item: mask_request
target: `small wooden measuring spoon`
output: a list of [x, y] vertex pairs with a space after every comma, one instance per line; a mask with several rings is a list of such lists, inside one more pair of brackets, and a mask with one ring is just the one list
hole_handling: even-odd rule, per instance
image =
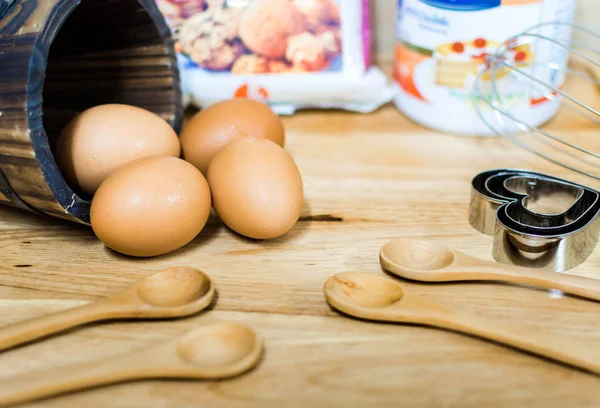
[[60, 393], [119, 382], [143, 379], [222, 379], [239, 375], [249, 370], [257, 365], [262, 354], [263, 343], [251, 329], [244, 326], [231, 323], [219, 323], [198, 328], [189, 332], [177, 340], [172, 341], [101, 361], [54, 368], [50, 370], [31, 373], [3, 380], [0, 389], [0, 407], [55, 395]]
[[13, 324], [0, 329], [0, 351], [70, 328], [87, 323], [105, 320], [139, 318], [167, 318], [180, 317], [194, 314], [206, 308], [213, 301], [215, 290], [211, 279], [199, 269], [188, 267], [173, 267], [148, 276], [116, 295], [98, 300], [93, 303], [59, 312], [23, 322]]
[[404, 288], [398, 281], [373, 274], [348, 272], [335, 275], [327, 280], [324, 286], [325, 295], [329, 304], [339, 310], [355, 317], [371, 320], [390, 322], [419, 324], [448, 329], [477, 336], [515, 347], [542, 356], [596, 373], [600, 375], [600, 350], [593, 348], [588, 344], [561, 336], [542, 332], [512, 324], [507, 324], [452, 310], [428, 301]]
[[413, 280], [431, 282], [472, 281], [496, 281], [535, 286], [548, 289], [557, 289], [567, 293], [594, 300], [600, 301], [600, 280], [581, 277], [571, 275], [515, 266], [499, 264], [475, 258], [437, 243], [406, 239], [397, 239], [388, 242], [382, 246], [379, 257], [382, 268], [398, 276]]

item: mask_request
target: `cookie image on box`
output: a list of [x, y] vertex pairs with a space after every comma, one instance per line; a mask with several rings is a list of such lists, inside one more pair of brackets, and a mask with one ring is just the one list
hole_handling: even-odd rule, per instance
[[305, 31], [304, 33], [291, 37], [286, 50], [286, 59], [296, 66], [306, 71], [318, 71], [324, 69], [327, 65], [326, 52], [323, 43], [314, 34]]
[[340, 16], [340, 7], [335, 0], [156, 0], [167, 19], [174, 35], [176, 50], [186, 57], [190, 68], [195, 66], [211, 72], [219, 72], [244, 75], [305, 73], [324, 71], [338, 71], [342, 69], [342, 40]]
[[156, 3], [159, 9], [162, 13], [170, 22], [175, 21], [180, 22], [185, 19], [190, 17], [199, 12], [204, 11], [207, 7], [207, 2], [204, 0], [157, 0]]
[[268, 60], [263, 57], [253, 54], [249, 54], [247, 55], [243, 55], [236, 60], [231, 69], [231, 73], [239, 75], [254, 74], [263, 74], [269, 72]]
[[332, 0], [294, 0], [293, 3], [305, 16], [308, 29], [312, 31], [315, 31], [325, 24], [332, 25], [340, 25], [340, 11], [338, 5]]
[[271, 0], [255, 0], [246, 9], [241, 19], [239, 29], [240, 37], [246, 46], [256, 54], [269, 58], [284, 58], [290, 37], [307, 31], [307, 24], [305, 16], [291, 1]]
[[340, 54], [342, 49], [341, 35], [339, 27], [326, 25], [321, 25], [314, 33], [322, 44], [326, 53], [328, 58], [332, 58]]
[[199, 13], [188, 19], [182, 24], [179, 34], [179, 42], [183, 52], [200, 67], [212, 70], [227, 70], [245, 52], [245, 48], [238, 36], [238, 25], [242, 10], [230, 8], [217, 8], [209, 7], [206, 11]]
[[[489, 56], [505, 60], [508, 64], [520, 67], [531, 65], [535, 56], [527, 45], [510, 48], [497, 57], [496, 55], [500, 49], [501, 44], [492, 40], [479, 38], [471, 41], [447, 43], [439, 46], [434, 50], [433, 57], [436, 65], [435, 74], [436, 84], [447, 87], [460, 88], [465, 88], [487, 62]], [[491, 80], [493, 74], [497, 80], [503, 78], [509, 73], [509, 69], [501, 64], [496, 64], [497, 69], [484, 72], [481, 77], [482, 80]]]

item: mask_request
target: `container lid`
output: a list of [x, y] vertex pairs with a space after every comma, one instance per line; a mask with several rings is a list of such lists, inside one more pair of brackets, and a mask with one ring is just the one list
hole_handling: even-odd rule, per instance
[[420, 0], [424, 3], [434, 7], [452, 10], [461, 11], [468, 11], [481, 10], [499, 7], [501, 4], [501, 0]]

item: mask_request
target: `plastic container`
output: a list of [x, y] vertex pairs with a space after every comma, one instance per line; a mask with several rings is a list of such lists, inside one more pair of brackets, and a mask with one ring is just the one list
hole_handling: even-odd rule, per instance
[[[572, 23], [574, 14], [575, 0], [398, 0], [397, 37], [393, 75], [399, 90], [395, 100], [396, 105], [406, 116], [423, 125], [442, 132], [487, 136], [495, 134], [480, 118], [475, 109], [473, 94], [473, 86], [477, 73], [485, 63], [486, 55], [494, 52], [512, 37], [542, 22], [562, 21]], [[559, 110], [559, 100], [542, 98], [530, 89], [509, 76], [495, 81], [500, 97], [512, 100], [511, 108], [533, 125], [537, 126], [549, 121]], [[538, 78], [557, 87], [562, 86], [566, 76], [560, 71], [554, 71], [535, 63], [541, 61], [550, 61], [561, 66], [567, 66], [568, 53], [547, 41], [534, 43], [525, 49], [515, 50], [507, 55]], [[547, 26], [536, 30], [541, 34], [557, 39], [562, 43], [569, 43], [572, 34], [570, 28], [563, 26]], [[481, 89], [491, 89], [490, 76], [482, 78]], [[494, 115], [490, 110], [483, 115]]]

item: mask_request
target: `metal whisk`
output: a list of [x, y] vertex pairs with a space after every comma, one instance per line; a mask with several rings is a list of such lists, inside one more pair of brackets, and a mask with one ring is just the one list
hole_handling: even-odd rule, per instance
[[[545, 121], [558, 111], [600, 126], [600, 81], [597, 75], [600, 71], [600, 49], [594, 48], [594, 42], [600, 43], [600, 35], [582, 26], [557, 21], [539, 24], [528, 29], [505, 42], [497, 52], [487, 56], [485, 65], [479, 71], [473, 86], [474, 106], [481, 120], [494, 132], [521, 147], [549, 161], [600, 181], [600, 137], [589, 134], [567, 135], [557, 132], [552, 133], [543, 127]], [[568, 89], [575, 83], [583, 90], [584, 82], [587, 90], [582, 97], [574, 97]], [[582, 38], [586, 41], [570, 40], [574, 34], [573, 38]]]

